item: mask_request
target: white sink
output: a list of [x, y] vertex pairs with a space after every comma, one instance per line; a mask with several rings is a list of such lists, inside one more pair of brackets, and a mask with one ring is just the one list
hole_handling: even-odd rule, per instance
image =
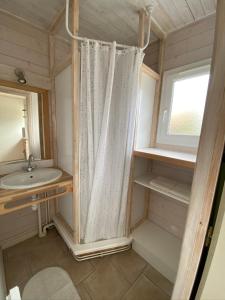
[[24, 189], [31, 188], [39, 186], [53, 182], [60, 178], [62, 175], [62, 171], [58, 169], [52, 168], [39, 168], [35, 169], [30, 172], [21, 171], [12, 173], [1, 178], [0, 181], [0, 188], [7, 189]]

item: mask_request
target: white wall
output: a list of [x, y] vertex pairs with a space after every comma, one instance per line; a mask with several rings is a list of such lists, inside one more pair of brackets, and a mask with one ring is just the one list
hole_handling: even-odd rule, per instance
[[205, 300], [225, 300], [225, 289], [224, 285], [225, 281], [225, 268], [224, 264], [225, 258], [225, 201], [225, 189], [224, 187], [222, 196], [216, 223], [213, 236], [208, 255], [205, 267], [200, 285], [196, 299]]
[[[55, 79], [56, 108], [56, 134], [57, 142], [58, 162], [58, 166], [67, 172], [72, 174], [72, 142], [73, 138], [72, 131], [72, 90], [71, 73], [72, 75], [71, 65], [57, 75]], [[70, 227], [73, 228], [72, 213], [73, 209], [72, 200], [72, 195], [67, 195], [60, 198], [59, 203], [59, 210], [61, 214]]]
[[151, 131], [151, 127], [154, 104], [155, 92], [156, 83], [156, 79], [152, 78], [147, 72], [142, 70], [141, 75], [140, 92], [139, 90], [140, 95], [140, 99], [138, 116], [138, 120], [136, 133], [135, 146], [136, 149], [145, 148], [150, 146]]

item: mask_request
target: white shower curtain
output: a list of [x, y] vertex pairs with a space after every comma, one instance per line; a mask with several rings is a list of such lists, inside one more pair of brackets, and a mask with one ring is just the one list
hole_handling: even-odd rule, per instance
[[105, 239], [109, 239], [124, 236], [125, 230], [127, 195], [134, 134], [139, 74], [140, 67], [143, 59], [143, 54], [141, 50], [134, 48], [126, 50], [116, 50], [116, 43], [114, 42], [111, 47], [98, 45], [98, 43], [91, 44], [87, 41], [81, 45], [81, 77], [80, 100], [80, 132], [81, 136], [80, 145], [80, 190], [81, 212], [81, 238], [87, 243]]

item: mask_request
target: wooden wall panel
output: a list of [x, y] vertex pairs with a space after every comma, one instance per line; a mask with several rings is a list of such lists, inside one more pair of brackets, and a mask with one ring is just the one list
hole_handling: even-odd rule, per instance
[[150, 194], [149, 217], [149, 219], [153, 222], [179, 238], [182, 239], [184, 231], [187, 214], [187, 209], [188, 209], [187, 205], [180, 203], [173, 199], [163, 195], [156, 192], [151, 191]]
[[[146, 188], [137, 184], [132, 183], [132, 190], [131, 194], [132, 194], [131, 208], [130, 223], [131, 228], [133, 227], [142, 220], [143, 220], [143, 217], [146, 213], [145, 209], [146, 199]], [[151, 165], [151, 161], [143, 158], [136, 157], [134, 161], [133, 172], [133, 177], [134, 179], [142, 176], [148, 173], [148, 171]]]
[[16, 77], [14, 73], [15, 68], [19, 68], [23, 69], [28, 84], [46, 89], [50, 89], [49, 66], [48, 36], [48, 34], [43, 31], [37, 29], [13, 16], [0, 12], [0, 79], [12, 81], [16, 81]]
[[56, 37], [55, 38], [55, 68], [56, 72], [58, 69], [63, 69], [67, 66], [65, 64], [70, 61], [70, 65], [72, 62], [72, 48], [71, 44], [63, 40]]
[[144, 63], [145, 64], [154, 70], [154, 71], [159, 72], [159, 64], [158, 66], [159, 61], [160, 45], [160, 40], [153, 42], [147, 48], [145, 52]]
[[168, 164], [163, 162], [157, 161], [153, 161], [152, 168], [152, 172], [155, 174], [169, 178], [175, 180], [180, 181], [186, 183], [192, 183], [193, 177], [193, 172], [195, 172], [191, 169], [184, 168], [175, 166], [171, 164]]
[[[2, 12], [0, 12], [0, 79], [11, 81], [16, 81], [16, 77], [14, 73], [15, 68], [20, 68], [25, 71], [25, 76], [29, 85], [47, 89], [51, 88], [49, 57], [49, 38], [47, 33], [34, 27], [33, 27], [17, 18]], [[37, 233], [38, 229], [37, 222], [37, 212], [33, 211], [30, 208], [14, 214], [10, 214], [0, 218], [0, 246], [6, 247], [19, 241], [29, 237]], [[71, 47], [68, 43], [61, 39], [56, 38], [55, 53], [55, 67], [65, 67], [65, 62], [70, 55], [71, 57]]]
[[0, 217], [0, 244], [2, 248], [5, 248], [12, 245], [17, 242], [19, 242], [36, 234], [37, 234], [38, 230], [37, 221], [37, 213], [31, 210], [31, 208], [27, 208], [22, 210], [8, 214], [9, 215], [4, 215]]
[[196, 62], [202, 60], [206, 59], [211, 58], [212, 54], [214, 36], [215, 20], [215, 15], [212, 15], [191, 25], [189, 25], [179, 30], [168, 35], [165, 46], [165, 53], [164, 70], [168, 70], [171, 69]]
[[[186, 219], [188, 208], [188, 206], [173, 199], [156, 192], [151, 191], [150, 194], [149, 219], [158, 225], [179, 238], [182, 238], [184, 231]], [[193, 175], [193, 170], [177, 167], [172, 165], [157, 161], [153, 161], [151, 171], [153, 174], [186, 183], [192, 183]]]
[[48, 47], [46, 35], [41, 32], [41, 35], [39, 31], [38, 32], [38, 38], [32, 34], [31, 35], [29, 30], [27, 33], [27, 30], [23, 30], [23, 27], [20, 26], [18, 31], [18, 27], [15, 24], [15, 17], [13, 20], [14, 23], [9, 23], [11, 18], [12, 21], [12, 16], [10, 19], [9, 16], [6, 24], [3, 17], [3, 19], [2, 20], [2, 15], [1, 13], [0, 28], [0, 33], [1, 39], [5, 40], [11, 43], [22, 46], [26, 48], [31, 49], [39, 53], [46, 55], [48, 52]]
[[[48, 34], [15, 17], [2, 12], [0, 12], [0, 80], [16, 81], [16, 77], [14, 73], [15, 68], [20, 68], [25, 72], [25, 76], [29, 85], [50, 90], [49, 58]], [[28, 208], [15, 213], [10, 214], [0, 217], [0, 245], [6, 247], [38, 233], [37, 218], [37, 212]], [[0, 171], [4, 167], [0, 166]]]
[[215, 21], [216, 17], [214, 13], [213, 15], [198, 21], [193, 24], [191, 24], [180, 29], [168, 35], [168, 37], [169, 37], [167, 41], [168, 45], [170, 45], [176, 43], [176, 41], [180, 41], [189, 38], [194, 35], [197, 35], [206, 31], [206, 29], [210, 29], [208, 30], [215, 28]]

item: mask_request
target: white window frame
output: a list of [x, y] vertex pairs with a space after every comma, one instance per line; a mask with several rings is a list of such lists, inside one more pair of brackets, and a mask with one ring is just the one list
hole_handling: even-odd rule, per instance
[[171, 70], [165, 72], [163, 79], [162, 92], [159, 115], [158, 123], [157, 136], [157, 144], [166, 145], [178, 146], [179, 147], [197, 148], [199, 141], [199, 136], [183, 135], [172, 135], [168, 134], [169, 125], [171, 114], [172, 106], [173, 92], [174, 82], [180, 79], [187, 78], [198, 75], [202, 75], [210, 72], [210, 60], [205, 60], [200, 62], [188, 65]]

